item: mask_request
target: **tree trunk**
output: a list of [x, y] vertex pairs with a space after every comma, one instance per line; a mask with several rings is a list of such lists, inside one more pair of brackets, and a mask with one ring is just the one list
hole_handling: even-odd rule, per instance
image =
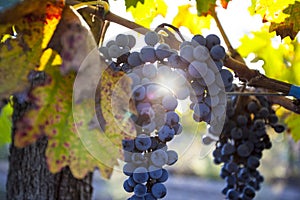
[[[48, 169], [45, 156], [45, 152], [47, 145], [47, 137], [41, 138], [35, 143], [21, 149], [14, 146], [14, 138], [15, 126], [13, 124], [12, 134], [12, 143], [10, 148], [9, 165], [9, 169], [7, 181], [7, 199], [10, 200], [86, 200], [92, 199], [92, 173], [88, 174], [84, 179], [80, 180], [73, 177], [68, 167], [64, 168], [60, 173], [54, 174], [50, 173]], [[14, 104], [13, 123], [14, 124], [31, 105], [27, 102], [18, 102], [17, 98], [14, 98]]]

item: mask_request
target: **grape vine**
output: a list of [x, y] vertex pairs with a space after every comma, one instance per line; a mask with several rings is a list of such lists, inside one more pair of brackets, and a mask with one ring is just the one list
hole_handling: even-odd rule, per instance
[[[125, 19], [109, 11], [109, 4], [105, 1], [80, 2], [75, 0], [65, 0], [69, 8], [64, 8], [65, 1], [56, 3], [48, 2], [45, 13], [37, 13], [34, 18], [31, 10], [27, 10], [14, 21], [11, 14], [13, 9], [8, 9], [9, 19], [0, 21], [6, 25], [1, 28], [2, 33], [7, 35], [1, 39], [1, 52], [12, 57], [7, 57], [9, 62], [15, 59], [15, 52], [25, 52], [17, 62], [28, 66], [42, 71], [51, 65], [56, 53], [52, 53], [47, 64], [37, 56], [33, 63], [29, 62], [33, 52], [41, 54], [44, 58], [47, 47], [57, 51], [62, 59], [59, 70], [47, 68], [46, 73], [50, 83], [34, 90], [37, 94], [24, 90], [29, 85], [21, 84], [12, 92], [17, 99], [36, 100], [45, 100], [44, 104], [28, 112], [32, 116], [42, 108], [44, 113], [48, 111], [45, 107], [61, 112], [63, 105], [70, 110], [74, 108], [65, 99], [71, 101], [71, 95], [60, 99], [53, 105], [52, 100], [72, 89], [71, 84], [74, 78], [88, 68], [79, 68], [89, 52], [95, 46], [94, 41], [98, 42], [99, 48], [95, 55], [101, 60], [101, 67], [108, 67], [106, 81], [112, 85], [99, 89], [110, 90], [106, 93], [102, 92], [96, 99], [100, 103], [99, 99], [109, 93], [105, 103], [112, 101], [112, 109], [107, 111], [118, 112], [118, 108], [124, 110], [117, 115], [111, 114], [106, 122], [100, 107], [92, 121], [100, 117], [103, 122], [88, 124], [89, 131], [95, 129], [95, 133], [100, 129], [105, 131], [105, 125], [111, 126], [112, 120], [117, 120], [117, 125], [131, 121], [136, 131], [135, 135], [127, 135], [123, 130], [111, 129], [118, 137], [114, 144], [122, 149], [124, 161], [123, 173], [127, 176], [123, 184], [124, 190], [130, 194], [129, 200], [140, 199], [161, 199], [167, 196], [167, 189], [164, 184], [169, 177], [165, 165], [173, 166], [179, 158], [177, 151], [168, 149], [168, 144], [183, 131], [184, 127], [178, 109], [180, 101], [188, 102], [194, 121], [207, 123], [207, 133], [203, 135], [202, 142], [207, 145], [214, 143], [215, 147], [213, 154], [215, 164], [222, 164], [220, 176], [227, 183], [222, 192], [226, 199], [241, 200], [254, 199], [264, 180], [263, 176], [258, 170], [264, 150], [273, 147], [267, 131], [271, 129], [280, 134], [287, 129], [280, 121], [272, 105], [278, 104], [296, 113], [300, 114], [300, 87], [274, 78], [270, 78], [256, 70], [249, 69], [243, 59], [231, 45], [215, 11], [215, 0], [211, 0], [203, 9], [201, 1], [196, 1], [198, 11], [213, 17], [229, 51], [222, 47], [220, 38], [214, 34], [203, 35], [197, 34], [190, 39], [184, 38], [177, 27], [164, 23], [152, 31], [140, 25]], [[41, 135], [49, 136], [49, 129], [53, 135], [63, 136], [59, 132], [63, 126], [71, 133], [67, 134], [79, 143], [74, 127], [87, 125], [82, 123], [74, 124], [65, 114], [64, 118], [69, 124], [62, 123], [61, 117], [57, 114], [55, 123], [59, 123], [59, 131], [50, 126], [54, 120], [46, 121], [42, 125], [32, 128], [37, 121], [25, 114], [18, 124], [22, 129], [17, 136], [15, 145], [24, 146], [33, 142]], [[68, 141], [61, 144], [67, 149], [65, 155], [54, 153], [47, 157], [54, 173], [75, 161], [89, 158], [91, 152], [85, 152], [79, 160], [69, 149], [76, 142]], [[114, 106], [115, 97], [114, 84], [122, 75], [130, 80], [122, 82], [127, 88], [123, 92], [123, 96], [131, 90], [128, 104], [132, 104], [129, 110]], [[114, 39], [102, 44], [109, 22], [114, 22], [144, 35], [142, 44], [132, 32], [117, 35]], [[75, 169], [73, 173], [80, 178], [96, 166], [97, 160], [81, 166], [84, 170]], [[7, 98], [7, 91], [17, 85], [17, 79], [13, 79], [14, 84], [9, 84], [7, 89], [1, 90], [1, 98]], [[17, 71], [22, 80], [33, 78], [22, 71]], [[104, 173], [108, 178], [111, 173], [105, 166], [99, 165]], [[87, 29], [88, 24], [92, 30], [92, 40], [86, 40], [91, 32]], [[102, 27], [91, 28], [96, 19]], [[58, 145], [49, 138], [52, 150]], [[117, 74], [112, 82], [108, 81], [111, 74]], [[233, 84], [234, 78], [238, 78], [240, 82], [237, 85]], [[1, 99], [0, 108], [8, 102]], [[136, 6], [137, 2], [126, 3], [127, 8], [132, 4]], [[3, 71], [9, 71], [11, 66], [7, 65]], [[44, 114], [37, 118], [44, 122]], [[12, 28], [13, 21], [19, 25]], [[114, 156], [112, 166], [117, 163]], [[32, 39], [38, 43], [32, 46]], [[69, 71], [76, 71], [70, 77]], [[51, 161], [57, 155], [56, 163]], [[44, 3], [38, 3], [33, 10], [37, 7]], [[54, 28], [50, 24], [57, 26], [58, 31]], [[59, 166], [60, 158], [64, 163]], [[89, 74], [98, 77], [95, 72]], [[91, 21], [86, 24], [88, 16]], [[80, 101], [85, 102], [84, 96]], [[33, 138], [33, 129], [36, 133]], [[226, 6], [228, 2], [222, 1]], [[20, 90], [25, 92], [15, 93]], [[81, 14], [87, 18], [81, 18]], [[31, 30], [35, 26], [35, 32]], [[293, 5], [288, 8], [294, 9]], [[44, 34], [48, 31], [50, 35]], [[31, 119], [29, 124], [27, 118]]]
[[[265, 97], [261, 96], [230, 96], [228, 99], [227, 109], [225, 125], [219, 140], [216, 144], [216, 148], [213, 152], [214, 162], [218, 164], [224, 163], [221, 170], [220, 175], [226, 182], [226, 186], [222, 192], [226, 197], [228, 199], [253, 199], [255, 196], [255, 191], [259, 190], [264, 179], [257, 169], [260, 165], [260, 159], [262, 158], [264, 149], [270, 149], [272, 146], [267, 130], [268, 126], [272, 127], [277, 133], [282, 133], [286, 128], [278, 122], [278, 118], [275, 113], [271, 105]], [[234, 89], [240, 91], [238, 87]]]
[[[167, 143], [181, 133], [183, 127], [180, 123], [180, 118], [175, 111], [179, 100], [183, 100], [189, 97], [194, 120], [198, 122], [204, 121], [210, 125], [208, 132], [203, 138], [203, 143], [208, 144], [217, 140], [216, 149], [213, 153], [215, 164], [225, 163], [219, 176], [226, 180], [227, 185], [222, 192], [228, 199], [253, 199], [263, 180], [263, 176], [257, 171], [263, 150], [271, 148], [271, 143], [266, 131], [265, 124], [269, 125], [277, 132], [284, 132], [284, 126], [277, 124], [278, 120], [267, 99], [260, 97], [238, 97], [234, 96], [230, 99], [226, 99], [226, 93], [238, 88], [232, 86], [233, 75], [224, 65], [234, 70], [241, 80], [248, 82], [249, 86], [262, 87], [268, 89], [276, 88], [278, 92], [282, 92], [286, 94], [291, 94], [290, 89], [294, 87], [289, 84], [270, 79], [262, 75], [257, 71], [248, 69], [231, 45], [224, 32], [215, 12], [212, 13], [224, 38], [230, 52], [237, 60], [226, 54], [225, 49], [221, 46], [218, 36], [211, 34], [205, 37], [201, 35], [196, 35], [189, 41], [180, 42], [174, 38], [163, 38], [154, 31], [150, 31], [109, 12], [104, 16], [108, 21], [116, 22], [145, 34], [144, 40], [145, 45], [134, 51], [136, 43], [135, 37], [129, 34], [120, 34], [99, 49], [100, 53], [105, 59], [111, 70], [125, 72], [132, 81], [132, 98], [137, 111], [136, 115], [132, 114], [131, 119], [135, 122], [137, 130], [136, 138], [125, 138], [122, 143], [125, 163], [123, 170], [124, 174], [129, 177], [124, 181], [123, 187], [125, 191], [134, 194], [128, 199], [159, 199], [166, 196], [167, 190], [163, 183], [168, 179], [168, 173], [162, 166], [167, 165], [173, 165], [179, 157], [176, 152], [167, 148]], [[169, 34], [171, 33], [162, 27], [167, 24], [163, 24], [155, 30], [165, 30]], [[218, 125], [221, 120], [225, 120], [224, 128]], [[168, 83], [164, 80], [169, 76], [174, 78]], [[184, 40], [178, 29], [176, 30], [180, 37]], [[178, 88], [171, 88], [175, 82]], [[160, 43], [163, 39], [167, 43]], [[219, 116], [225, 116], [226, 111], [226, 119]], [[227, 103], [227, 111], [224, 110]]]

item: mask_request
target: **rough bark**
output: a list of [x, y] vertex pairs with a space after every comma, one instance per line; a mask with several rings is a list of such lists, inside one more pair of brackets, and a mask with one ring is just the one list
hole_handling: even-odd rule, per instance
[[[13, 126], [12, 133], [12, 143], [10, 148], [9, 165], [9, 169], [7, 181], [7, 199], [10, 200], [87, 200], [92, 199], [92, 173], [88, 174], [84, 179], [80, 180], [73, 177], [68, 167], [64, 168], [60, 173], [54, 174], [50, 173], [47, 167], [45, 152], [47, 145], [47, 137], [41, 138], [35, 143], [21, 149], [14, 146], [14, 142], [13, 138], [15, 129]], [[14, 102], [13, 125], [31, 105], [27, 102], [19, 103], [15, 97]]]

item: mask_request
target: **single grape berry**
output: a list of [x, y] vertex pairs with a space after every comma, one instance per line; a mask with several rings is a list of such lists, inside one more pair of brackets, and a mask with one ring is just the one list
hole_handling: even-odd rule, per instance
[[150, 46], [154, 46], [155, 45], [159, 42], [159, 38], [158, 34], [154, 31], [148, 31], [145, 35], [144, 39], [146, 44]]
[[136, 168], [133, 172], [133, 180], [137, 183], [145, 183], [149, 178], [148, 172], [146, 168], [144, 167], [140, 167]]
[[217, 35], [213, 34], [210, 34], [206, 36], [206, 47], [210, 50], [213, 46], [218, 45], [221, 43], [220, 39]]
[[275, 131], [275, 132], [280, 133], [281, 133], [285, 130], [285, 126], [281, 124], [275, 124], [273, 127]]
[[165, 186], [163, 185], [165, 184], [159, 183], [155, 183], [151, 188], [151, 192], [154, 197], [158, 198], [162, 198], [166, 196], [167, 192], [167, 190]]
[[140, 184], [137, 184], [134, 188], [134, 194], [139, 197], [141, 197], [145, 196], [147, 191], [147, 187], [145, 185], [138, 183]]
[[215, 60], [223, 60], [225, 57], [226, 53], [224, 47], [223, 47], [219, 45], [216, 45], [212, 47], [210, 51], [210, 53], [211, 57]]
[[145, 151], [149, 149], [151, 146], [151, 138], [148, 136], [144, 134], [140, 134], [140, 136], [139, 134], [135, 140], [135, 145], [137, 149], [141, 151]]
[[126, 192], [130, 192], [129, 193], [134, 191], [134, 187], [131, 187], [128, 182], [128, 180], [126, 180], [125, 182], [124, 180], [123, 187]]
[[197, 42], [198, 46], [199, 45], [205, 46], [206, 44], [206, 40], [202, 35], [198, 34], [197, 34], [193, 36], [192, 41], [193, 42]]

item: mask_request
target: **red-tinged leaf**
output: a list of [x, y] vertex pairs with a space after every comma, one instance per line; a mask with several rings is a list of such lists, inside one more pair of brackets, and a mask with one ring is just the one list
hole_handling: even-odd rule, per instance
[[[28, 15], [34, 14], [38, 16], [42, 16], [47, 18], [49, 16], [45, 11], [45, 8], [50, 5], [55, 5], [56, 8], [60, 8], [58, 10], [54, 10], [58, 11], [56, 17], [60, 17], [61, 8], [62, 8], [64, 4], [64, 0], [38, 0], [40, 1], [32, 0], [22, 0], [24, 1], [20, 1], [12, 6], [1, 10], [0, 13], [0, 24], [9, 24], [7, 23], [13, 24], [17, 23], [19, 20]], [[54, 12], [50, 12], [53, 14], [49, 14], [53, 17]]]
[[228, 3], [232, 0], [221, 0], [221, 4], [224, 9], [227, 9]]
[[215, 8], [216, 4], [216, 0], [196, 0], [197, 9], [199, 17], [200, 16], [205, 16], [210, 13], [210, 10]]
[[295, 38], [297, 34], [300, 29], [300, 2], [295, 2], [295, 4], [292, 4], [287, 8], [283, 10], [283, 13], [289, 15], [283, 22], [279, 23], [271, 23], [270, 29], [269, 30], [270, 32], [275, 31], [276, 31], [276, 34], [281, 36], [283, 38], [290, 36], [292, 40], [293, 39]]
[[[26, 9], [18, 13], [15, 11], [8, 10], [0, 13], [0, 15], [6, 15], [5, 20], [1, 20], [0, 31], [1, 38], [0, 49], [0, 99], [7, 97], [12, 94], [23, 91], [28, 88], [29, 84], [27, 80], [27, 77], [30, 71], [40, 66], [40, 56], [42, 55], [45, 45], [49, 40], [53, 33], [60, 16], [63, 6], [61, 1], [56, 1], [52, 4], [51, 1], [42, 1], [43, 4], [38, 3], [39, 7], [36, 8], [36, 2], [32, 7], [38, 10]], [[30, 1], [25, 1], [13, 7], [17, 11], [24, 7], [23, 3], [28, 6]]]
[[[103, 177], [109, 178], [111, 174], [112, 168], [117, 162], [117, 158], [120, 156], [119, 151], [112, 143], [107, 135], [101, 133], [96, 129], [90, 130], [88, 123], [95, 114], [93, 103], [94, 99], [88, 99], [82, 100], [80, 104], [73, 104], [73, 85], [76, 77], [76, 73], [70, 73], [66, 76], [62, 76], [58, 67], [46, 67], [47, 78], [44, 86], [37, 87], [30, 93], [30, 97], [35, 106], [34, 109], [28, 111], [16, 124], [15, 145], [19, 147], [23, 147], [36, 141], [36, 139], [44, 135], [48, 136], [48, 144], [46, 152], [47, 161], [50, 171], [54, 173], [59, 172], [64, 166], [69, 166], [73, 174], [77, 178], [83, 178], [87, 173], [93, 171], [97, 166]], [[84, 109], [77, 109], [78, 106]], [[76, 121], [74, 118], [76, 115]]]

